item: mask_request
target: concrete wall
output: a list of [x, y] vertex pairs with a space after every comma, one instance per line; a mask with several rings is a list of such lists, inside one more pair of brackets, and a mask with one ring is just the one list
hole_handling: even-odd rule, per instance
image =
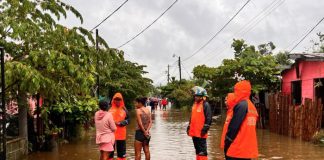
[[16, 138], [18, 139], [12, 139], [14, 140], [7, 141], [7, 160], [18, 160], [23, 159], [24, 156], [27, 155], [28, 144], [26, 140], [27, 139], [20, 138]]

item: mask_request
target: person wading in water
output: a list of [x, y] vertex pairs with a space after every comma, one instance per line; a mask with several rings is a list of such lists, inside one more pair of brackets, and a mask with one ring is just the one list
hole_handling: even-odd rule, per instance
[[[124, 101], [121, 93], [116, 93], [113, 98], [112, 101], [112, 105], [109, 111], [113, 116], [117, 129], [115, 133], [116, 142], [115, 145], [115, 149], [117, 149], [117, 160], [126, 160], [126, 127], [129, 123], [129, 115], [124, 103]], [[114, 156], [114, 152], [112, 152], [109, 157], [110, 159], [111, 160], [112, 160]]]
[[151, 137], [150, 136], [150, 129], [152, 125], [151, 114], [149, 110], [150, 109], [145, 108], [144, 106], [147, 98], [138, 98], [135, 100], [136, 114], [137, 122], [137, 126], [135, 134], [135, 140], [134, 144], [135, 148], [135, 160], [141, 160], [141, 151], [143, 147], [143, 149], [145, 154], [145, 158], [146, 160], [150, 160], [150, 156], [149, 143]]
[[258, 114], [256, 109], [253, 103], [249, 99], [251, 92], [252, 87], [249, 81], [245, 80], [235, 83], [234, 89], [235, 99], [234, 106], [231, 119], [228, 125], [228, 129], [226, 133], [224, 144], [224, 148], [225, 156], [226, 160], [247, 160], [253, 158], [258, 158], [258, 150], [256, 130], [256, 123], [258, 118]]
[[111, 113], [107, 112], [108, 106], [108, 102], [104, 101], [100, 101], [99, 104], [100, 110], [95, 113], [95, 117], [96, 137], [96, 142], [99, 146], [100, 154], [100, 160], [108, 160], [108, 157], [110, 153], [114, 151], [114, 147], [115, 139], [114, 131], [116, 130], [116, 126], [112, 116]]
[[196, 160], [207, 160], [207, 144], [206, 140], [208, 136], [208, 131], [210, 127], [212, 120], [212, 114], [211, 109], [209, 104], [206, 100], [207, 95], [207, 91], [204, 88], [196, 86], [192, 89], [194, 97], [194, 103], [192, 107], [192, 112], [188, 127], [187, 128], [187, 134], [192, 137], [194, 145], [196, 152]]

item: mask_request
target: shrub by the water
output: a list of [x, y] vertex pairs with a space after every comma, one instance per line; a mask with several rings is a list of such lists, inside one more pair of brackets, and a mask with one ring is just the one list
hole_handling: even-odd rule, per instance
[[316, 133], [313, 138], [312, 141], [313, 143], [318, 145], [324, 147], [324, 130], [320, 130], [322, 131]]

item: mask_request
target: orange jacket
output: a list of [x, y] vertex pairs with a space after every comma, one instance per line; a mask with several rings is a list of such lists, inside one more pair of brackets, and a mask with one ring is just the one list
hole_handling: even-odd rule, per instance
[[[126, 140], [126, 126], [128, 123], [128, 115], [127, 110], [125, 107], [122, 95], [120, 94], [122, 93], [116, 93], [113, 98], [112, 103], [112, 105], [109, 111], [113, 116], [115, 123], [119, 123], [126, 120], [127, 121], [126, 125], [117, 125], [117, 128], [115, 132], [115, 139], [118, 140]], [[115, 104], [114, 100], [115, 98], [119, 98], [122, 99], [119, 107]]]
[[[198, 103], [196, 102], [193, 104], [192, 111], [189, 128], [189, 136], [194, 137], [205, 138], [209, 137], [207, 133], [212, 120], [212, 115], [210, 107], [207, 101], [202, 101]], [[202, 135], [202, 130], [205, 130], [206, 134]]]
[[258, 156], [257, 136], [256, 133], [256, 124], [258, 116], [257, 110], [256, 109], [253, 103], [249, 100], [247, 100], [248, 102], [248, 112], [242, 124], [238, 134], [230, 146], [227, 152], [227, 156], [238, 158], [257, 158]]
[[[257, 110], [253, 104], [249, 99], [249, 97], [251, 93], [251, 86], [249, 81], [242, 81], [237, 83], [234, 87], [234, 92], [236, 96], [237, 102], [240, 103], [234, 107], [245, 107], [247, 108], [247, 112], [240, 126], [231, 126], [232, 124], [231, 123], [228, 129], [228, 133], [226, 135], [226, 140], [231, 143], [230, 144], [226, 154], [227, 156], [235, 158], [257, 158], [258, 156], [257, 136], [256, 133], [256, 124], [258, 116]], [[237, 133], [234, 137], [230, 137], [229, 132], [229, 130], [234, 128], [238, 128], [238, 132]], [[234, 113], [231, 122], [233, 121], [235, 116], [236, 116], [234, 111]], [[226, 142], [225, 145], [226, 147]]]
[[234, 93], [229, 93], [226, 98], [227, 98], [227, 114], [223, 129], [221, 139], [220, 148], [224, 149], [224, 144], [225, 138], [228, 128], [229, 122], [231, 121], [233, 114], [233, 109], [236, 104], [236, 98]]

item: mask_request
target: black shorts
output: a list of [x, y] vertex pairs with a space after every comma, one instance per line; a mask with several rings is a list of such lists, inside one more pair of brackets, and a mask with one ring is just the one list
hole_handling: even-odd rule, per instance
[[150, 137], [146, 137], [142, 131], [140, 130], [136, 130], [135, 135], [135, 140], [136, 140], [143, 143], [144, 142], [148, 144], [150, 140]]
[[[125, 158], [126, 156], [126, 140], [116, 140], [115, 145], [115, 150], [117, 150], [117, 157], [120, 158]], [[113, 158], [114, 156], [114, 151], [110, 153], [109, 158]]]
[[194, 147], [196, 151], [196, 155], [202, 156], [206, 156], [208, 155], [207, 150], [207, 143], [206, 138], [204, 138], [192, 137], [194, 145]]

